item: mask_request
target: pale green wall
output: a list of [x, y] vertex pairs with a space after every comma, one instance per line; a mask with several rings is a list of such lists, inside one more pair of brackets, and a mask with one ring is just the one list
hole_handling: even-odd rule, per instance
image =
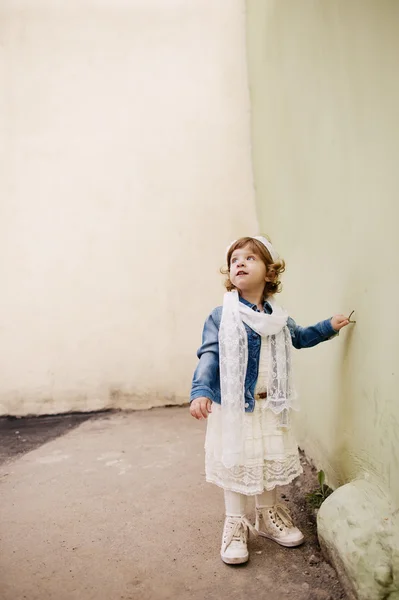
[[247, 0], [247, 41], [252, 113], [253, 158], [258, 207], [262, 230], [270, 235], [287, 263], [283, 300], [293, 317], [304, 326], [337, 312], [347, 313], [356, 308], [357, 325], [341, 334], [340, 338], [317, 348], [296, 353], [297, 382], [301, 393], [302, 410], [297, 423], [299, 441], [318, 466], [326, 469], [331, 485], [336, 485], [363, 476], [377, 482], [399, 504], [399, 409], [398, 386], [399, 253], [398, 242], [399, 215], [399, 3], [395, 0], [339, 0], [335, 1], [287, 0]]

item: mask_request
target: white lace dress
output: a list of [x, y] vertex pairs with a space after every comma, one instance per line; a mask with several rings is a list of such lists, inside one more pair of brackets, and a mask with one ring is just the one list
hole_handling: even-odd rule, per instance
[[[300, 462], [297, 443], [289, 425], [282, 427], [280, 415], [275, 414], [267, 405], [267, 399], [257, 399], [255, 403], [254, 413], [245, 413], [244, 423], [245, 433], [245, 460], [243, 465], [231, 469], [224, 467], [221, 460], [222, 454], [222, 429], [221, 406], [214, 402], [212, 406], [212, 412], [208, 418], [205, 446], [205, 462], [206, 480], [225, 489], [248, 495], [260, 494], [265, 490], [271, 490], [278, 486], [286, 485], [303, 472]], [[259, 371], [255, 394], [265, 392], [268, 375], [267, 346], [262, 337], [259, 364]]]

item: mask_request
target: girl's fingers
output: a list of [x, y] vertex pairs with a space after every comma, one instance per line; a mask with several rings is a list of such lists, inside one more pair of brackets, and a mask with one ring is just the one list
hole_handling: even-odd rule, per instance
[[204, 399], [199, 402], [194, 401], [190, 404], [190, 413], [195, 419], [201, 420], [202, 418], [207, 419], [208, 413], [212, 412], [211, 405], [212, 403], [210, 399]]
[[349, 324], [349, 320], [347, 318], [343, 318], [345, 319], [341, 321], [338, 326], [339, 328], [340, 329]]
[[203, 418], [207, 419], [208, 414], [207, 407], [207, 402], [201, 402], [200, 408]]
[[200, 417], [198, 413], [198, 403], [192, 403], [190, 406], [190, 412], [193, 417], [197, 419], [201, 418]]
[[199, 402], [196, 407], [196, 417], [198, 420], [202, 419], [202, 416], [201, 405]]
[[334, 327], [336, 331], [338, 331], [349, 324], [350, 322], [349, 318], [347, 316], [339, 314], [340, 315], [335, 315], [332, 322]]
[[202, 403], [198, 402], [193, 402], [190, 406], [190, 412], [193, 417], [199, 420], [203, 418], [203, 416]]

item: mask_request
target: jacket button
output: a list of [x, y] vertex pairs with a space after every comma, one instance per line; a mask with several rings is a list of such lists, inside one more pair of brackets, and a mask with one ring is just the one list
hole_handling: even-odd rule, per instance
[[247, 401], [245, 404], [245, 408], [248, 408], [249, 407], [249, 403]]

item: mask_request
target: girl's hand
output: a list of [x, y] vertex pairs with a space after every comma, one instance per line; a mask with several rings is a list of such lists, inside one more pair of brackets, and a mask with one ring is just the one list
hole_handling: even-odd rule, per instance
[[199, 397], [192, 401], [190, 405], [190, 414], [195, 418], [199, 420], [207, 419], [209, 413], [213, 412], [211, 407], [212, 402], [209, 398], [203, 397]]
[[340, 315], [336, 315], [332, 317], [331, 322], [333, 329], [338, 332], [340, 330], [344, 327], [348, 325], [350, 321], [349, 321], [348, 317], [345, 316], [341, 314]]

